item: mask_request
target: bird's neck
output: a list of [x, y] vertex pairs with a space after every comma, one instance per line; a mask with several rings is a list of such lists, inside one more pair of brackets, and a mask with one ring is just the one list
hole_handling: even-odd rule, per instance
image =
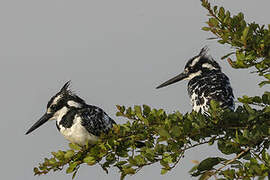
[[62, 118], [72, 109], [66, 106], [62, 107], [58, 112], [57, 110], [57, 118], [56, 121], [57, 119], [57, 124], [59, 124], [62, 119]]
[[217, 69], [219, 70], [213, 69], [210, 69], [202, 71], [202, 75], [201, 73], [202, 76], [206, 76], [214, 74], [221, 73], [221, 70]]
[[218, 74], [223, 73], [219, 70], [220, 71], [214, 70], [210, 70], [208, 71], [203, 71], [200, 75], [196, 76], [191, 79], [190, 79], [188, 84], [190, 85], [195, 84], [198, 82], [203, 81], [207, 80], [205, 79], [209, 80], [209, 78], [213, 77], [211, 76], [216, 76]]

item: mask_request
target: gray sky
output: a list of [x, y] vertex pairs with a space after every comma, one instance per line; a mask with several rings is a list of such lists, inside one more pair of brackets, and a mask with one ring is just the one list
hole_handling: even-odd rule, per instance
[[[257, 85], [260, 79], [247, 72], [251, 70], [234, 70], [224, 61], [218, 59], [230, 50], [205, 38], [212, 37], [209, 33], [199, 30], [207, 19], [206, 12], [200, 5], [200, 1], [160, 0], [49, 0], [44, 1], [30, 0], [2, 0], [0, 4], [0, 79], [1, 83], [0, 106], [2, 118], [0, 129], [1, 145], [0, 156], [1, 160], [0, 167], [2, 179], [18, 180], [25, 179], [29, 180], [68, 179], [72, 178], [63, 172], [53, 173], [39, 177], [34, 177], [32, 169], [53, 151], [67, 148], [68, 143], [57, 130], [54, 122], [49, 122], [27, 136], [23, 135], [26, 131], [45, 111], [46, 104], [50, 97], [58, 91], [67, 80], [72, 80], [72, 89], [89, 103], [103, 108], [111, 117], [116, 119], [117, 123], [125, 123], [125, 119], [115, 117], [116, 104], [124, 105], [147, 104], [156, 108], [164, 108], [170, 112], [177, 110], [184, 113], [191, 110], [186, 88], [187, 82], [183, 82], [158, 90], [154, 89], [157, 85], [175, 75], [182, 70], [187, 60], [197, 54], [202, 46], [209, 45], [211, 54], [221, 65], [224, 71], [230, 78], [236, 96], [262, 94], [267, 88], [259, 88]], [[214, 146], [209, 147], [205, 146], [188, 152], [185, 157], [174, 170], [164, 176], [160, 175], [160, 168], [158, 164], [145, 168], [136, 175], [127, 177], [128, 180], [156, 178], [155, 180], [164, 179], [191, 179], [187, 171], [193, 166], [190, 160], [201, 160], [207, 156], [219, 155]], [[227, 1], [223, 0], [217, 2], [233, 12], [243, 11], [249, 21], [256, 21], [262, 24], [269, 23], [269, 14], [270, 0], [255, 1], [249, 0]], [[82, 166], [76, 179], [114, 180], [120, 178], [117, 169], [113, 168], [108, 175], [98, 166], [91, 167]]]

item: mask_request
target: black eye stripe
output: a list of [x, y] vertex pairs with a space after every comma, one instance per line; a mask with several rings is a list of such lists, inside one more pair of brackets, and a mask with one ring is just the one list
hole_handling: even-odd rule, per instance
[[50, 106], [50, 109], [54, 111], [55, 109], [56, 111], [57, 105], [54, 104]]
[[47, 108], [51, 107], [54, 100], [54, 99], [60, 95], [58, 92], [57, 94], [52, 97], [49, 101], [47, 105]]
[[[77, 95], [70, 93], [72, 92], [68, 92], [62, 93], [64, 92], [60, 92], [58, 93], [50, 99], [50, 100], [47, 105], [47, 109], [51, 108], [51, 111], [55, 112], [59, 110], [63, 107], [65, 106], [68, 107], [70, 106], [66, 103], [71, 100], [72, 101], [74, 101], [79, 104], [85, 104], [84, 100], [77, 96]], [[56, 100], [58, 101], [55, 101]]]
[[56, 112], [57, 111], [61, 109], [63, 107], [65, 107], [63, 105], [59, 104], [55, 104], [50, 106], [51, 110]]
[[55, 97], [59, 96], [58, 95], [54, 95], [56, 96], [53, 96], [50, 100], [47, 105], [47, 109], [49, 108], [54, 112], [58, 111], [60, 109], [64, 106], [65, 106], [65, 100], [61, 98], [55, 103], [53, 103], [55, 99]]

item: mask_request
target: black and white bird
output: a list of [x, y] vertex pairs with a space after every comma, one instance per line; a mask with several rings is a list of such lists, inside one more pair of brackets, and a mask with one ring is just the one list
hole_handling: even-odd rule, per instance
[[192, 106], [194, 111], [199, 112], [203, 114], [207, 114], [210, 106], [210, 101], [213, 100], [219, 102], [221, 107], [225, 109], [225, 108], [229, 108], [234, 111], [234, 98], [233, 91], [230, 84], [229, 79], [221, 70], [221, 68], [219, 65], [211, 56], [207, 55], [208, 48], [204, 46], [201, 50], [199, 54], [188, 61], [184, 69], [184, 71], [175, 77], [165, 82], [156, 88], [158, 89], [177, 82], [181, 80], [189, 80], [188, 85], [188, 93], [191, 100]]
[[84, 100], [79, 97], [69, 89], [70, 82], [69, 80], [56, 95], [51, 98], [47, 105], [47, 109], [45, 114], [26, 132], [27, 135], [39, 127], [46, 122], [50, 120], [56, 120], [56, 125], [58, 129], [66, 139], [73, 143], [78, 144], [82, 146], [87, 144], [92, 144], [96, 142], [101, 133], [106, 133], [116, 122], [108, 116], [101, 108], [91, 105], [86, 104]]

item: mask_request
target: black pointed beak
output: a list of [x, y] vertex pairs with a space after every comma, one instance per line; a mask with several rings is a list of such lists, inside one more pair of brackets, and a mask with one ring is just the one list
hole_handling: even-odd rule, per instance
[[177, 82], [182, 80], [187, 77], [188, 77], [186, 73], [185, 74], [184, 72], [176, 76], [165, 82], [157, 87], [155, 88], [158, 89], [164, 87]]
[[53, 115], [51, 114], [46, 114], [48, 113], [44, 114], [31, 128], [26, 132], [26, 135], [30, 133], [42, 125], [50, 119]]

